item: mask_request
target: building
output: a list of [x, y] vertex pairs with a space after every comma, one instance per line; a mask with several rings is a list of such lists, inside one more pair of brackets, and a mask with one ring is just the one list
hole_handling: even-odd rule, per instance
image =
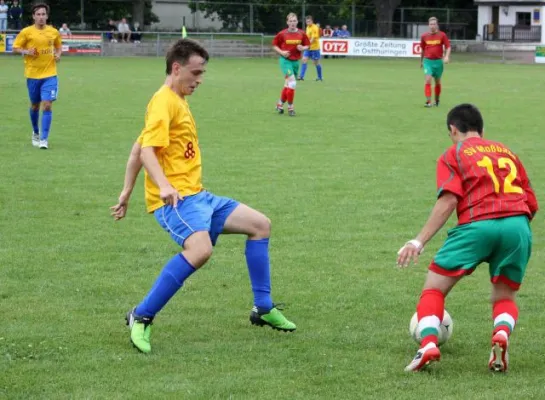
[[484, 40], [519, 42], [545, 43], [545, 30], [544, 26], [545, 8], [545, 0], [541, 1], [517, 0], [475, 0], [475, 3], [478, 7], [478, 34]]
[[184, 24], [187, 29], [198, 31], [216, 31], [221, 29], [223, 25], [216, 15], [205, 19], [205, 13], [200, 11], [193, 13], [190, 8], [188, 0], [152, 0], [152, 12], [158, 16], [160, 23], [154, 24], [153, 28], [178, 32]]

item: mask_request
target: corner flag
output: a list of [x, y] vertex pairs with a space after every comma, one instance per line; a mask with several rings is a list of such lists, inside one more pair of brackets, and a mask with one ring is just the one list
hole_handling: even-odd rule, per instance
[[187, 32], [185, 26], [185, 24], [182, 29], [182, 38], [186, 38], [187, 36]]

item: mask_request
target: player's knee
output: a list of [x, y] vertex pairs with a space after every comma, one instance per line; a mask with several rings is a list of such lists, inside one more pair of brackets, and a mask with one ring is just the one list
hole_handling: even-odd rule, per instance
[[288, 88], [295, 90], [297, 84], [295, 79], [293, 76], [289, 78], [287, 84]]
[[50, 102], [43, 102], [42, 107], [43, 111], [51, 111], [52, 107], [52, 103]]
[[31, 109], [35, 111], [38, 111], [40, 108], [40, 103], [35, 103], [37, 104], [31, 104]]
[[195, 268], [199, 268], [205, 264], [211, 257], [213, 252], [213, 246], [209, 236], [208, 232], [203, 231], [201, 232], [197, 232], [193, 234], [188, 238], [186, 240], [184, 244], [184, 256], [191, 265]]
[[497, 282], [492, 285], [491, 304], [501, 300], [510, 300], [515, 301], [516, 297], [517, 290], [505, 283], [501, 282]]
[[254, 224], [254, 231], [255, 231], [253, 236], [261, 238], [266, 238], [270, 237], [271, 231], [271, 220], [263, 214], [259, 214], [261, 215], [255, 220]]

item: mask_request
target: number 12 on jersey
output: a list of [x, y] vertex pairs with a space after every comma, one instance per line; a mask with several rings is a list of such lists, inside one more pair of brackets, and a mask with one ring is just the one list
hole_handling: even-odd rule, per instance
[[[509, 174], [505, 178], [503, 184], [503, 193], [507, 194], [512, 193], [522, 194], [523, 190], [520, 186], [513, 185], [513, 181], [517, 178], [517, 168], [515, 163], [509, 158], [505, 157], [498, 158], [498, 168], [503, 169], [509, 169]], [[483, 159], [476, 163], [478, 166], [486, 169], [492, 180], [494, 185], [494, 189], [496, 193], [500, 193], [500, 183], [498, 178], [494, 171], [494, 165], [492, 160], [488, 156], [484, 156]]]

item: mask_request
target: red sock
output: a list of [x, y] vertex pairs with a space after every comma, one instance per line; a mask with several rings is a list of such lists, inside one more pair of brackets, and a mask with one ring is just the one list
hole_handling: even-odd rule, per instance
[[[437, 317], [441, 321], [443, 320], [444, 312], [444, 303], [445, 299], [443, 293], [436, 289], [427, 289], [422, 291], [420, 300], [417, 306], [417, 314], [419, 323], [424, 317]], [[424, 336], [421, 345], [423, 347], [431, 342], [438, 344], [438, 336], [435, 334], [426, 334], [426, 327], [421, 332]]]
[[429, 99], [431, 96], [432, 91], [431, 90], [431, 85], [430, 83], [426, 83], [425, 86], [425, 97]]
[[515, 302], [511, 300], [506, 299], [497, 301], [493, 305], [493, 313], [494, 329], [493, 334], [496, 334], [498, 331], [503, 330], [509, 335], [510, 335], [515, 326], [516, 322], [518, 318], [518, 308]]
[[441, 92], [441, 84], [436, 84], [434, 90], [435, 88], [435, 99], [438, 100], [440, 96]]
[[289, 105], [292, 105], [294, 101], [295, 91], [294, 89], [289, 88], [285, 88], [286, 92], [287, 101]]
[[286, 87], [284, 87], [281, 93], [280, 99], [282, 103], [285, 103], [287, 99], [287, 92], [288, 88]]

